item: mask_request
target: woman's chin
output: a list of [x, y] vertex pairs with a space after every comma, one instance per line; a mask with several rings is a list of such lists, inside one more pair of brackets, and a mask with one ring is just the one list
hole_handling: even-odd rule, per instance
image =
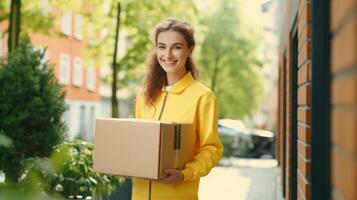
[[176, 71], [177, 67], [175, 66], [167, 66], [163, 67], [163, 68], [166, 73], [171, 73]]

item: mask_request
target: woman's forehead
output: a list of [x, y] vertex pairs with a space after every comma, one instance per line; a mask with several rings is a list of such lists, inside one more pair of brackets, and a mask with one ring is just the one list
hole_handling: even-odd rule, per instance
[[157, 44], [165, 44], [169, 45], [176, 44], [186, 44], [186, 41], [184, 37], [181, 33], [180, 33], [176, 31], [171, 30], [167, 31], [161, 32], [158, 34], [157, 40]]

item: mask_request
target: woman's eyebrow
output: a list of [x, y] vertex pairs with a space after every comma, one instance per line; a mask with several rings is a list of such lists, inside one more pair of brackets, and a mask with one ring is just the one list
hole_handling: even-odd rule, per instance
[[[184, 44], [179, 42], [177, 43], [173, 43], [172, 46], [178, 45], [182, 45]], [[158, 41], [158, 45], [167, 45], [165, 43], [159, 42]]]
[[175, 44], [171, 44], [174, 45], [183, 45], [183, 43], [173, 43]]

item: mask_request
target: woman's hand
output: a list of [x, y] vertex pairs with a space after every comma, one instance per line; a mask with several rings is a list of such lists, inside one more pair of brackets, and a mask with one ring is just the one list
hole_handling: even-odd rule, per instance
[[157, 182], [165, 184], [176, 184], [182, 182], [184, 180], [184, 176], [181, 172], [181, 171], [173, 169], [166, 169], [165, 172], [168, 176], [164, 178], [157, 181]]

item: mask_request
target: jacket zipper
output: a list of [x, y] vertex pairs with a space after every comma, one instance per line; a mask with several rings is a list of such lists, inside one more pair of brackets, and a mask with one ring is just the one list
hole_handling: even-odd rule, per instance
[[163, 112], [163, 111], [165, 107], [166, 102], [168, 94], [168, 91], [165, 91], [165, 94], [162, 107], [161, 108], [161, 109], [158, 120], [162, 120], [161, 119]]
[[[163, 111], [165, 107], [168, 94], [168, 91], [165, 91], [165, 94], [162, 106], [160, 112], [158, 119], [158, 120], [162, 120], [161, 119], [163, 112]], [[151, 192], [152, 186], [152, 182], [150, 179], [149, 184], [149, 200], [151, 200]]]

